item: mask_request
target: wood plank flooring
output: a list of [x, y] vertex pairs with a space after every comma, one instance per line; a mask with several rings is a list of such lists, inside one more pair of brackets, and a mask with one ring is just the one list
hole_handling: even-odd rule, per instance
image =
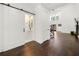
[[49, 56], [53, 56], [51, 55], [57, 56], [61, 56], [59, 55], [64, 56], [62, 55], [67, 56], [67, 55], [70, 56], [75, 55], [73, 56], [78, 55], [79, 55], [79, 40], [75, 39], [75, 36], [72, 36], [69, 34], [59, 32], [55, 32], [55, 38], [51, 39], [46, 42], [45, 41], [42, 45], [43, 48], [46, 48], [44, 49], [48, 51], [46, 51]]
[[53, 39], [49, 39], [47, 40], [41, 44], [37, 43], [39, 42], [33, 41], [29, 42], [22, 46], [15, 48], [14, 49], [3, 52], [0, 53], [1, 56], [78, 56], [79, 54], [79, 40], [75, 39], [75, 36], [70, 35], [70, 34], [58, 32], [55, 32], [55, 37]]

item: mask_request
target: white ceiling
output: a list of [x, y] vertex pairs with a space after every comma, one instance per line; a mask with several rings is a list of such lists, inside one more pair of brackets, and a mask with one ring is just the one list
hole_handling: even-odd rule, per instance
[[37, 4], [41, 4], [45, 7], [49, 9], [55, 9], [63, 6], [69, 4], [67, 3], [19, 3], [17, 4], [18, 3], [14, 4], [18, 6], [19, 5], [22, 7], [27, 7], [25, 6], [32, 7], [34, 8]]
[[34, 10], [35, 7], [39, 4], [40, 4], [46, 8], [50, 10], [59, 8], [63, 6], [69, 4], [67, 3], [13, 3], [15, 4], [10, 4], [20, 8], [22, 8], [28, 11], [30, 8], [31, 10], [29, 11]]
[[42, 3], [43, 6], [51, 10], [54, 9], [56, 9], [63, 6], [69, 4], [67, 3]]

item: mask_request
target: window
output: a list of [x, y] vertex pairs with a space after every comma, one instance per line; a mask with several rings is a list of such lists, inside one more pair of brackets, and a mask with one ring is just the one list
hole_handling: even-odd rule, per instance
[[28, 31], [32, 31], [33, 25], [34, 16], [32, 15], [26, 14], [25, 17], [25, 30]]

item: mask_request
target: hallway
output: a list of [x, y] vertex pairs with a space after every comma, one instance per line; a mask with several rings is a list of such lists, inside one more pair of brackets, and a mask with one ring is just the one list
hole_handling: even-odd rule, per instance
[[47, 40], [41, 44], [37, 43], [39, 42], [33, 41], [29, 42], [24, 45], [11, 50], [4, 52], [0, 53], [0, 55], [7, 56], [7, 55], [11, 56], [15, 56], [13, 55], [18, 56], [29, 56], [27, 55], [34, 56], [72, 56], [73, 54], [73, 56], [77, 55], [75, 56], [79, 55], [79, 40], [76, 40], [75, 37], [70, 35], [70, 34], [58, 32], [55, 32], [55, 37], [56, 38]]
[[[75, 56], [79, 55], [79, 38], [78, 40], [75, 38], [78, 38], [79, 32], [78, 34], [79, 30], [79, 3], [73, 4], [75, 3], [0, 3], [0, 55], [3, 56], [70, 56], [74, 55]], [[53, 39], [53, 37], [54, 33], [53, 33], [55, 30], [55, 35]], [[71, 35], [72, 34], [74, 35]]]

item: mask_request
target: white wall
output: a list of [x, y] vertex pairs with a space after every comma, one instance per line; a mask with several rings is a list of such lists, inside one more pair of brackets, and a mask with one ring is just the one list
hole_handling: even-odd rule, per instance
[[0, 5], [0, 53], [3, 49], [3, 12], [2, 14], [3, 8], [2, 7], [4, 6]]
[[1, 4], [0, 7], [0, 25], [1, 23], [0, 28], [0, 33], [1, 31], [0, 36], [0, 51], [4, 51], [17, 47], [26, 43], [32, 40], [35, 40], [39, 42], [40, 43], [41, 43], [46, 40], [49, 39], [49, 29], [48, 31], [49, 25], [49, 15], [50, 17], [49, 13], [50, 14], [48, 10], [45, 9], [47, 8], [45, 8], [40, 4], [35, 5], [37, 4], [34, 5], [32, 4], [33, 5], [27, 4], [11, 4], [20, 8], [22, 8], [28, 11], [30, 11], [36, 14], [35, 16], [33, 28], [33, 31], [29, 32], [28, 31], [24, 32], [23, 31], [24, 26], [25, 27], [24, 25], [25, 21], [24, 23], [25, 19], [25, 13], [22, 12], [6, 6], [1, 7], [3, 6]]
[[58, 14], [59, 12], [59, 20], [55, 22], [57, 23], [55, 24], [62, 24], [62, 27], [57, 27], [57, 31], [60, 31], [66, 33], [70, 33], [70, 31], [75, 31], [75, 24], [74, 17], [77, 17], [77, 12], [79, 12], [75, 10], [77, 10], [76, 5], [77, 4], [69, 4], [56, 10], [55, 13], [53, 11], [54, 14]]
[[45, 40], [49, 39], [49, 29], [48, 31], [49, 27], [49, 24], [50, 14], [48, 10], [41, 5], [39, 3], [38, 5], [35, 9], [36, 17], [35, 15], [36, 25], [36, 31], [35, 29], [36, 33], [35, 31], [36, 35], [35, 33], [36, 37], [35, 40], [39, 42], [40, 43], [44, 42]]
[[75, 12], [76, 10], [75, 14], [76, 12], [76, 17], [79, 22], [79, 3], [76, 3], [75, 6]]
[[23, 44], [23, 42], [25, 39], [24, 34], [22, 28], [23, 30], [24, 22], [24, 14], [19, 11], [15, 10], [15, 9], [4, 6], [4, 51], [17, 46], [21, 44]]
[[[25, 25], [24, 26], [25, 22], [25, 13], [14, 9], [9, 7], [0, 5], [0, 33], [1, 31], [0, 36], [0, 51], [4, 51], [17, 47], [26, 43], [27, 42], [31, 41], [32, 39], [31, 40], [32, 36], [31, 37], [32, 33], [30, 32], [31, 33], [27, 32], [23, 32], [23, 29]], [[34, 11], [30, 9], [32, 8], [30, 6], [29, 9], [27, 7], [25, 8], [32, 11]], [[18, 6], [20, 6], [19, 4]], [[25, 5], [27, 6], [29, 5]]]

